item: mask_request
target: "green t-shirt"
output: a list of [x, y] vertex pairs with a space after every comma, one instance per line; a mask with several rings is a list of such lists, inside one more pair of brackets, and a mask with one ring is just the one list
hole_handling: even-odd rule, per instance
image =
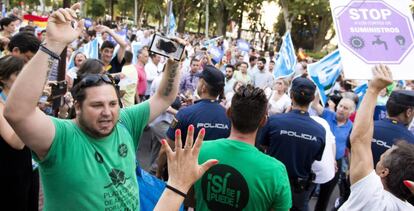
[[86, 134], [71, 120], [64, 120], [52, 118], [56, 132], [53, 142], [49, 151], [43, 160], [39, 162], [45, 198], [44, 210], [68, 210], [72, 211], [79, 210], [139, 210], [139, 192], [135, 170], [136, 152], [141, 134], [149, 119], [150, 110], [148, 101], [137, 105], [120, 110], [120, 121], [109, 136], [98, 140], [91, 137]]
[[211, 168], [196, 182], [195, 187], [196, 206], [197, 211], [212, 210], [245, 210], [266, 211], [271, 209], [278, 210], [289, 210], [292, 204], [290, 186], [285, 166], [279, 161], [261, 152], [252, 145], [238, 141], [226, 139], [219, 139], [214, 141], [204, 142], [200, 152], [199, 161], [200, 164], [210, 159], [218, 159], [219, 163]]

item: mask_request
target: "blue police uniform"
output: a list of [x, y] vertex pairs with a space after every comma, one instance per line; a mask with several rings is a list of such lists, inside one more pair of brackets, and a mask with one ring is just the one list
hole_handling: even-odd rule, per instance
[[260, 131], [259, 143], [262, 145], [267, 146], [267, 153], [284, 163], [287, 169], [290, 178], [298, 178], [309, 179], [311, 172], [311, 165], [316, 160], [321, 160], [325, 144], [325, 137], [326, 131], [322, 126], [310, 117], [308, 112], [293, 110], [291, 112], [283, 114], [279, 114], [271, 116], [264, 128]]
[[388, 119], [380, 120], [374, 122], [374, 130], [372, 144], [372, 151], [373, 155], [374, 167], [380, 159], [380, 156], [387, 150], [391, 148], [395, 141], [400, 140], [404, 140], [409, 143], [414, 144], [414, 135], [407, 129], [405, 125], [394, 120]]
[[231, 121], [227, 118], [225, 108], [223, 107], [215, 100], [201, 99], [203, 100], [196, 101], [195, 104], [188, 107], [182, 109], [177, 113], [176, 118], [171, 125], [167, 132], [167, 137], [172, 140], [175, 140], [175, 129], [181, 129], [182, 138], [184, 143], [187, 133], [188, 125], [193, 124], [195, 131], [195, 138], [201, 128], [205, 128], [206, 131], [204, 140], [213, 140], [223, 138], [227, 138], [230, 134]]

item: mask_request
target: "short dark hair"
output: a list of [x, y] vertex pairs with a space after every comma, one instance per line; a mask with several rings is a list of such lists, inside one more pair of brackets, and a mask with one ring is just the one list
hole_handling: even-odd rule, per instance
[[227, 64], [225, 68], [228, 69], [226, 68], [231, 68], [233, 72], [235, 69], [235, 67], [234, 66], [229, 64], [228, 66]]
[[190, 65], [194, 64], [192, 63], [195, 62], [199, 62], [199, 59], [195, 58], [194, 58], [192, 59], [191, 60]]
[[395, 117], [401, 114], [402, 113], [406, 112], [409, 108], [413, 108], [412, 107], [405, 105], [400, 104], [393, 99], [391, 98], [387, 101], [386, 106], [386, 108], [387, 112], [390, 117]]
[[101, 50], [104, 50], [106, 48], [114, 49], [115, 47], [115, 46], [112, 42], [108, 41], [104, 41], [101, 46]]
[[391, 151], [389, 155], [384, 158], [383, 162], [383, 166], [389, 169], [389, 174], [385, 178], [386, 187], [390, 190], [391, 193], [402, 200], [406, 200], [412, 196], [412, 194], [406, 186], [403, 183], [404, 180], [414, 180], [414, 145], [406, 142], [407, 141], [400, 140], [395, 143], [396, 147]]
[[97, 30], [87, 30], [87, 34], [91, 37], [96, 37], [97, 32], [95, 31]]
[[15, 35], [11, 38], [9, 43], [8, 45], [8, 49], [11, 53], [16, 46], [20, 51], [22, 53], [30, 52], [35, 53], [37, 52], [40, 45], [40, 41], [33, 34], [26, 32], [19, 32], [19, 33]]
[[208, 94], [213, 97], [217, 97], [224, 91], [224, 87], [215, 87], [210, 85], [206, 82], [203, 84], [205, 84], [207, 91]]
[[[23, 59], [22, 58], [9, 55], [0, 58], [0, 80], [7, 80], [11, 77], [12, 74], [19, 74], [19, 73], [23, 68], [24, 64], [25, 64]], [[2, 87], [5, 85], [0, 81], [0, 87]]]
[[250, 56], [249, 58], [249, 62], [251, 62], [257, 59], [257, 57], [255, 56]]
[[260, 122], [267, 113], [268, 100], [263, 90], [259, 88], [256, 88], [249, 84], [248, 86], [242, 85], [235, 93], [233, 97], [231, 102], [230, 113], [229, 117], [232, 123], [232, 127], [243, 133], [250, 133], [255, 131], [260, 126]]
[[263, 64], [267, 64], [265, 63], [267, 62], [265, 58], [261, 57], [260, 59], [259, 57], [259, 62], [260, 60]]
[[269, 64], [270, 63], [276, 64], [275, 63], [275, 61], [274, 60], [270, 60]]
[[126, 63], [132, 63], [133, 57], [133, 55], [131, 51], [125, 51], [124, 58]]
[[302, 93], [291, 90], [290, 93], [290, 95], [293, 100], [297, 105], [302, 106], [307, 106], [313, 101], [315, 96], [313, 95], [302, 95]]

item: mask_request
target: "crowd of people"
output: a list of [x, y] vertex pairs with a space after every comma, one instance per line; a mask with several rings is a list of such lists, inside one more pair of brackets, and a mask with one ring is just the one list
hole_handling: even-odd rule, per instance
[[[69, 8], [55, 10], [48, 18], [47, 28], [41, 30], [32, 23], [25, 24], [17, 10], [0, 20], [0, 36], [2, 55], [0, 61], [0, 188], [4, 194], [0, 200], [5, 210], [39, 210], [39, 188], [44, 194], [44, 210], [139, 210], [141, 206], [136, 172], [137, 152], [141, 142], [150, 142], [149, 173], [166, 182], [166, 187], [154, 210], [179, 210], [182, 203], [187, 210], [327, 210], [335, 188], [340, 188], [333, 210], [413, 210], [414, 174], [414, 135], [410, 128], [414, 115], [414, 81], [406, 81], [403, 85], [393, 82], [391, 70], [385, 64], [373, 67], [373, 75], [362, 102], [352, 89], [364, 81], [338, 79], [326, 105], [321, 104], [317, 87], [307, 74], [307, 64], [315, 61], [300, 52], [295, 73], [282, 78], [275, 78], [277, 53], [273, 50], [262, 50], [253, 46], [247, 51], [239, 48], [234, 39], [217, 38], [212, 44], [204, 37], [188, 34], [179, 34], [171, 40], [186, 48], [179, 61], [162, 56], [150, 49], [155, 30], [149, 29], [128, 30], [122, 36], [123, 24], [92, 23], [88, 28], [77, 16], [76, 11], [80, 5], [76, 4]], [[387, 118], [374, 121], [375, 106], [386, 106]], [[94, 58], [89, 52], [81, 50], [97, 41], [99, 58]], [[211, 44], [223, 50], [224, 55], [218, 62], [210, 53]], [[318, 197], [315, 207], [309, 207], [311, 197]]]

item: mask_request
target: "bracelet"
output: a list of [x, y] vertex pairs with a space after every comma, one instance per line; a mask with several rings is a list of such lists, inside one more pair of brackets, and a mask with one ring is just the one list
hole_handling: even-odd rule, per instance
[[53, 58], [59, 61], [60, 61], [60, 56], [47, 48], [44, 44], [41, 44], [39, 50], [40, 50], [47, 54]]
[[187, 197], [187, 194], [186, 194], [175, 188], [167, 184], [166, 183], [166, 188], [167, 188], [181, 196], [185, 198]]

